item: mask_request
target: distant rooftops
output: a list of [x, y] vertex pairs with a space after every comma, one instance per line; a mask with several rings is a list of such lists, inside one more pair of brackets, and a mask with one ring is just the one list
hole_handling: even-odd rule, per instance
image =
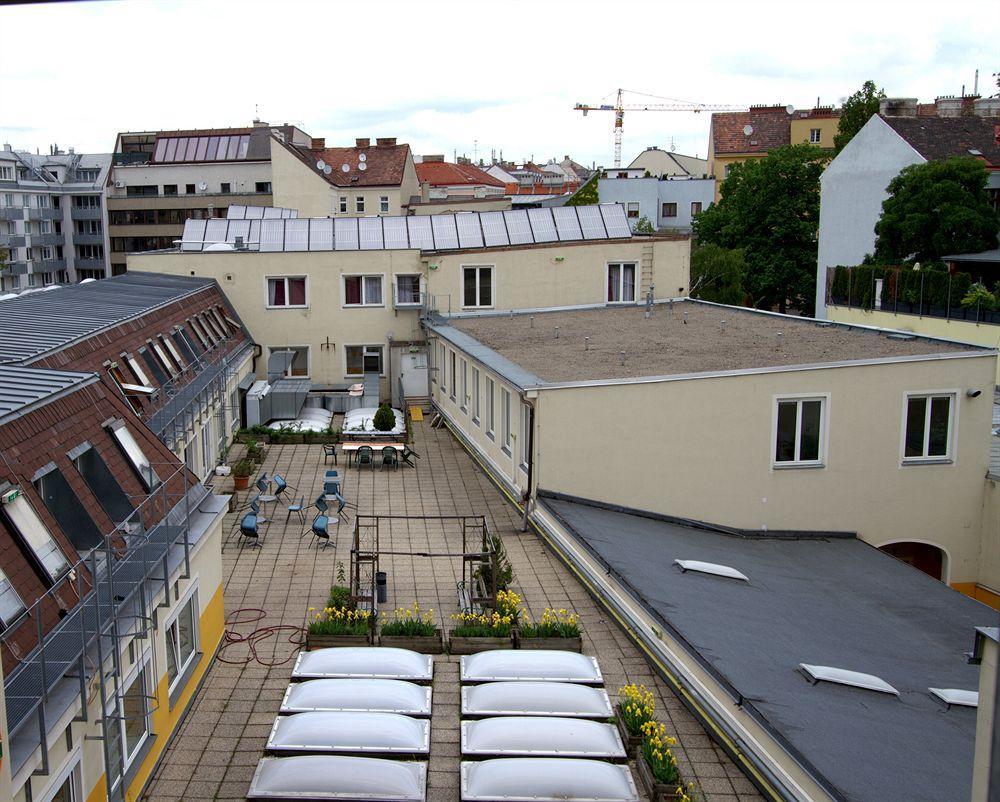
[[310, 146], [306, 147], [285, 143], [286, 147], [318, 175], [332, 185], [343, 188], [381, 186], [396, 186], [402, 183], [406, 166], [411, 157], [409, 144], [397, 144], [395, 137], [377, 138], [373, 146], [369, 138], [357, 138], [355, 147], [326, 147], [324, 139], [313, 139]]
[[791, 132], [790, 123], [796, 119], [815, 119], [839, 117], [840, 111], [832, 107], [818, 107], [811, 109], [797, 110], [790, 106], [774, 105], [757, 105], [744, 112], [718, 112], [712, 114], [710, 135], [715, 155], [746, 153], [764, 153], [791, 142]]
[[443, 157], [439, 159], [425, 156], [423, 160], [415, 164], [418, 179], [421, 183], [426, 182], [433, 186], [443, 186], [466, 185], [473, 186], [480, 185], [497, 187], [502, 189], [506, 184], [471, 164], [448, 163], [444, 161]]
[[977, 158], [989, 165], [1000, 166], [1000, 101], [994, 117], [968, 116], [902, 116], [880, 115], [884, 121], [889, 126], [926, 160], [942, 159], [954, 156], [969, 156]]
[[896, 358], [992, 354], [992, 350], [924, 337], [687, 300], [655, 304], [649, 320], [642, 305], [497, 314], [455, 315], [431, 324], [444, 337], [465, 337], [459, 345], [485, 346], [518, 372], [521, 386], [553, 383], [621, 380], [741, 371]]
[[270, 139], [273, 135], [281, 141], [303, 146], [311, 141], [310, 137], [294, 125], [286, 124], [274, 126], [255, 120], [253, 126], [206, 129], [172, 130], [144, 132], [122, 132], [116, 139], [114, 162], [116, 166], [245, 161], [270, 161]]

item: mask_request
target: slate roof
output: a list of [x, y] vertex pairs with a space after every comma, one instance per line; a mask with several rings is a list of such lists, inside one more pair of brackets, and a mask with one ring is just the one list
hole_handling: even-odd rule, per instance
[[503, 188], [506, 184], [472, 165], [443, 162], [422, 162], [415, 165], [418, 179], [421, 183], [425, 181], [432, 186], [471, 185], [483, 185]]
[[961, 116], [957, 117], [897, 117], [880, 115], [885, 123], [927, 160], [942, 159], [954, 156], [970, 156], [969, 150], [978, 150], [989, 165], [1000, 166], [1000, 117]]
[[[402, 183], [406, 164], [410, 157], [410, 148], [408, 144], [388, 145], [374, 145], [367, 147], [341, 147], [314, 149], [285, 144], [285, 146], [313, 171], [333, 186], [347, 188], [357, 187], [394, 186]], [[316, 163], [321, 160], [333, 169], [329, 174], [316, 169]], [[362, 153], [365, 157], [366, 169], [362, 171], [358, 169]], [[346, 164], [350, 168], [346, 173], [341, 168]]]
[[[738, 697], [827, 787], [845, 800], [905, 800], [968, 799], [971, 789], [976, 709], [957, 707], [946, 709], [927, 692], [929, 687], [978, 690], [978, 668], [966, 662], [978, 626], [995, 624], [996, 612], [854, 537], [815, 537], [741, 536], [563, 499], [546, 498], [542, 501], [601, 562], [629, 586], [639, 602], [684, 643], [688, 653]], [[897, 696], [823, 682], [812, 684], [797, 670], [800, 663], [825, 665], [877, 675], [900, 691]], [[729, 565], [749, 576], [749, 582], [678, 570], [674, 559], [698, 560]]]
[[[711, 134], [715, 154], [758, 153], [765, 153], [773, 149], [790, 143], [790, 122], [792, 118], [783, 107], [763, 107], [744, 112], [713, 113], [711, 123]], [[744, 129], [748, 124], [754, 129], [749, 136], [744, 133]]]

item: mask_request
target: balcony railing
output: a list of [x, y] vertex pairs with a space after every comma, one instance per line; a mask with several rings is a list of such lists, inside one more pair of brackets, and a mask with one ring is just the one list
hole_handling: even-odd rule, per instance
[[407, 287], [401, 287], [394, 283], [392, 289], [393, 308], [398, 309], [419, 309], [423, 308], [425, 300], [425, 293], [421, 291], [414, 291]]
[[73, 233], [73, 243], [76, 245], [102, 245], [104, 241], [104, 237], [103, 233]]
[[71, 218], [74, 220], [101, 220], [103, 216], [103, 210], [99, 207], [94, 208], [90, 207], [85, 207], [71, 206]]
[[25, 247], [25, 237], [17, 235], [0, 235], [0, 248], [8, 248]]

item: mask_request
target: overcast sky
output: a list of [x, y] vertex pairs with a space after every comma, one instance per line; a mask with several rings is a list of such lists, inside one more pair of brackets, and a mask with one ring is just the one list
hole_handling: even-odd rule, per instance
[[[111, 152], [117, 131], [248, 125], [256, 112], [270, 123], [291, 122], [332, 144], [351, 144], [356, 136], [395, 136], [416, 152], [489, 156], [494, 149], [513, 160], [571, 156], [584, 163], [611, 164], [613, 113], [581, 114], [572, 110], [574, 102], [609, 103], [617, 86], [663, 97], [717, 104], [782, 103], [803, 107], [840, 102], [870, 77], [892, 95], [927, 99], [971, 90], [977, 67], [982, 95], [997, 92], [993, 74], [1000, 69], [1000, 2], [968, 0], [959, 3], [876, 0], [817, 3], [680, 1], [524, 2], [302, 2], [295, 0], [118, 1], [0, 7], [0, 138], [18, 148], [46, 151], [51, 142], [83, 152]], [[623, 153], [625, 164], [649, 144], [705, 157], [709, 117], [690, 113], [626, 112]]]

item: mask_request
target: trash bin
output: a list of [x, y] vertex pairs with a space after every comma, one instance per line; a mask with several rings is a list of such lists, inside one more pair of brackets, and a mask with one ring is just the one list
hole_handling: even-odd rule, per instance
[[380, 605], [387, 601], [387, 576], [386, 572], [376, 572], [376, 593], [377, 601]]

